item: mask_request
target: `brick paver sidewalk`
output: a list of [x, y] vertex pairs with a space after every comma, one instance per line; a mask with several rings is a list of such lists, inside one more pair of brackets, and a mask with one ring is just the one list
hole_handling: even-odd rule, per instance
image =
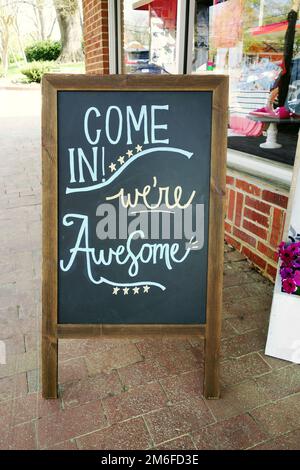
[[239, 254], [225, 246], [226, 265], [224, 281], [224, 314], [222, 348], [222, 399], [218, 401], [205, 401], [201, 395], [203, 345], [196, 337], [183, 340], [76, 340], [61, 341], [59, 345], [60, 365], [59, 369], [60, 399], [53, 401], [44, 401], [39, 394], [41, 283], [41, 201], [39, 133], [39, 91], [0, 90], [0, 173], [1, 189], [0, 210], [1, 232], [0, 255], [0, 339], [4, 341], [7, 349], [7, 363], [0, 366], [0, 449], [151, 449], [300, 449], [300, 366], [263, 356], [273, 286], [253, 270]]

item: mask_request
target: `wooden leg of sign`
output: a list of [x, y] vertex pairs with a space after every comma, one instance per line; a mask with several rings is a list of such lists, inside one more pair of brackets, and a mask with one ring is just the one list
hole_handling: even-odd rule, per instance
[[53, 399], [57, 398], [58, 394], [57, 392], [58, 388], [58, 342], [57, 337], [51, 337], [43, 334], [42, 343], [42, 396], [47, 399]]

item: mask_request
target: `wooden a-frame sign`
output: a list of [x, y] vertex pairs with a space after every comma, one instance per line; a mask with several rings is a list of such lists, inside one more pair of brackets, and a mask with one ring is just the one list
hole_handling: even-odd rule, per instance
[[[204, 397], [219, 398], [219, 359], [221, 324], [223, 263], [223, 230], [225, 198], [228, 77], [219, 75], [163, 76], [100, 76], [47, 74], [43, 76], [42, 137], [43, 207], [42, 388], [44, 398], [57, 398], [58, 374], [58, 340], [62, 338], [80, 338], [170, 335], [199, 335], [205, 337]], [[134, 226], [127, 223], [125, 236], [120, 218], [126, 208]], [[166, 215], [170, 217], [168, 237], [162, 230], [158, 221]], [[181, 210], [184, 223], [175, 224], [177, 209]], [[175, 226], [185, 230], [180, 235], [172, 231]], [[188, 213], [192, 218], [194, 224], [188, 224]]]

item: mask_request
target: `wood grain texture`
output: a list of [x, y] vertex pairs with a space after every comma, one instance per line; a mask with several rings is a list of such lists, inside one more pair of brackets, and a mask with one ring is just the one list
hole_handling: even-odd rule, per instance
[[168, 324], [170, 325], [138, 324], [89, 324], [85, 325], [79, 324], [59, 324], [57, 328], [58, 334], [58, 338], [79, 338], [102, 337], [108, 338], [123, 337], [135, 337], [176, 336], [180, 337], [197, 336], [204, 337], [205, 333], [205, 325]]
[[[57, 395], [57, 350], [58, 338], [70, 338], [173, 335], [186, 336], [198, 334], [205, 337], [205, 367], [204, 394], [206, 398], [219, 398], [219, 364], [221, 328], [222, 290], [225, 200], [228, 88], [228, 76], [209, 74], [201, 75], [145, 76], [135, 75], [101, 76], [45, 74], [43, 80], [43, 140], [42, 144], [43, 172], [43, 333], [42, 350], [43, 378], [43, 397], [54, 399]], [[207, 294], [206, 325], [111, 325], [57, 324], [57, 277], [58, 266], [57, 253], [58, 249], [57, 176], [57, 94], [58, 90], [87, 91], [93, 90], [130, 91], [211, 91], [213, 95], [212, 116], [211, 159], [211, 173], [209, 227]]]
[[228, 109], [228, 77], [223, 77], [213, 92], [213, 100], [211, 164], [210, 203], [209, 226], [208, 264], [207, 285], [206, 333], [205, 344], [205, 359], [204, 392], [205, 397], [211, 399], [219, 398], [220, 393], [219, 378], [219, 367], [221, 332], [222, 293], [223, 285], [224, 243], [224, 225], [225, 211], [226, 177], [227, 139]]
[[43, 183], [42, 194], [42, 243], [43, 247], [42, 284], [42, 308], [43, 312], [42, 323], [42, 395], [46, 398], [57, 398], [58, 354], [57, 323], [57, 220], [57, 100], [57, 95], [56, 91], [47, 79], [43, 79], [42, 86], [43, 103], [42, 106], [42, 179]]

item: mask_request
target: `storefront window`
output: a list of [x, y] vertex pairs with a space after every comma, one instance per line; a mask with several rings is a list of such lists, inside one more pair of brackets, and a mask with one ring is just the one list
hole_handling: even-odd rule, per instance
[[123, 23], [122, 27], [123, 35], [123, 44], [124, 46], [122, 59], [123, 73], [137, 73], [141, 70], [143, 66], [149, 64], [150, 50], [149, 12], [148, 9], [148, 5], [145, 5], [146, 9], [136, 9], [132, 6], [136, 3], [131, 0], [123, 0]]
[[176, 32], [177, 10], [177, 0], [142, 0], [136, 1], [128, 0], [124, 0], [123, 29], [123, 42], [124, 46], [123, 57], [123, 69], [125, 73], [152, 73], [157, 74], [172, 73], [176, 73]]

